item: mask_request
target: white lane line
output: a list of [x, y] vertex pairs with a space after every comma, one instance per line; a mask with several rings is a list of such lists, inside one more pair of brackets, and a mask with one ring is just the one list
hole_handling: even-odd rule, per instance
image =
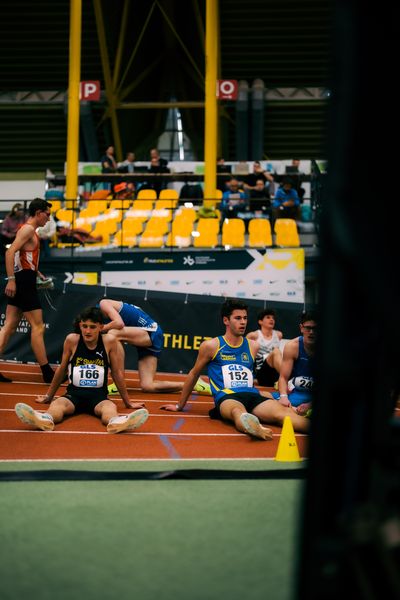
[[[182, 437], [238, 437], [245, 438], [244, 437], [250, 438], [246, 434], [238, 433], [187, 433], [165, 432], [144, 432], [136, 431], [131, 433], [135, 435], [150, 436], [161, 436]], [[105, 435], [110, 436], [111, 434], [105, 431], [103, 432], [75, 431], [59, 431], [55, 430], [46, 432], [39, 430], [26, 430], [0, 429], [0, 433], [17, 433], [26, 434], [36, 433], [55, 434], [64, 434], [87, 435]], [[296, 437], [307, 437], [307, 434], [299, 434], [295, 433]], [[280, 437], [282, 433], [274, 433], [273, 436]], [[124, 433], [130, 433], [129, 431]]]

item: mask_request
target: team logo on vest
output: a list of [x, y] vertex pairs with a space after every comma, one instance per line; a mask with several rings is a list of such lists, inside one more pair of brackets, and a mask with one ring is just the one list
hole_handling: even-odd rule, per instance
[[249, 356], [247, 352], [243, 352], [241, 355], [241, 362], [246, 362], [248, 363], [250, 361]]

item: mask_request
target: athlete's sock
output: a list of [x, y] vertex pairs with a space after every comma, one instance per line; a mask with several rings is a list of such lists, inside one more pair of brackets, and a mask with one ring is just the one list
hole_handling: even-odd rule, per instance
[[55, 373], [51, 367], [49, 363], [40, 366], [42, 373], [43, 379], [45, 383], [51, 383], [53, 379]]
[[4, 383], [8, 382], [12, 382], [12, 380], [11, 379], [6, 377], [2, 374], [0, 372], [0, 382], [4, 382]]

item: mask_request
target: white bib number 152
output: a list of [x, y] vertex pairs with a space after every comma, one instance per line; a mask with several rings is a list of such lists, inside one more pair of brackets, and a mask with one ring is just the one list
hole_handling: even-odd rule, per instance
[[223, 379], [224, 383], [224, 387], [232, 389], [246, 387], [253, 387], [253, 375], [250, 369], [242, 365], [229, 364], [231, 365], [224, 365], [222, 368]]

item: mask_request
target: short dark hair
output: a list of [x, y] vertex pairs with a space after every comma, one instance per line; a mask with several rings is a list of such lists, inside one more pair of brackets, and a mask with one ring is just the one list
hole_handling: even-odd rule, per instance
[[74, 328], [75, 332], [80, 333], [79, 322], [91, 320], [92, 322], [97, 323], [103, 324], [104, 322], [103, 316], [100, 308], [96, 307], [89, 307], [85, 309], [79, 314], [78, 314], [74, 322]]
[[275, 320], [276, 318], [276, 311], [271, 308], [266, 307], [266, 308], [259, 312], [257, 316], [257, 322], [261, 320], [266, 316], [270, 316], [274, 317]]
[[35, 198], [30, 204], [28, 210], [30, 216], [34, 216], [37, 210], [38, 211], [46, 211], [47, 209], [52, 207], [52, 204], [45, 200], [40, 198]]
[[234, 299], [227, 299], [224, 303], [221, 308], [221, 315], [222, 319], [225, 317], [230, 317], [234, 310], [243, 310], [248, 311], [248, 307], [243, 301]]
[[305, 311], [301, 314], [300, 323], [302, 324], [306, 322], [307, 321], [312, 321], [317, 322], [317, 316], [315, 311], [311, 310], [309, 311]]

